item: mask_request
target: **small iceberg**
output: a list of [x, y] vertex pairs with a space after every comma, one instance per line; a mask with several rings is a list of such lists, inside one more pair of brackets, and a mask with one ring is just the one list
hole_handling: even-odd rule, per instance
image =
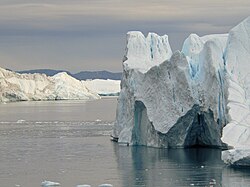
[[15, 123], [24, 123], [26, 121], [22, 119], [19, 120]]
[[41, 183], [41, 186], [43, 187], [47, 187], [60, 186], [60, 183], [56, 182], [49, 181], [45, 181]]
[[85, 184], [81, 185], [77, 185], [76, 187], [91, 187], [91, 185]]
[[103, 184], [99, 185], [99, 187], [113, 187], [113, 185], [109, 184]]
[[227, 150], [222, 152], [222, 159], [226, 164], [237, 167], [249, 167], [250, 165], [250, 149], [244, 148], [246, 149], [235, 148], [237, 149]]

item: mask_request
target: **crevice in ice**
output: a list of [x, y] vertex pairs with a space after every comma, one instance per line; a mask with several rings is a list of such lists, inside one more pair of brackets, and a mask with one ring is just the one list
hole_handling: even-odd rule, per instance
[[150, 49], [151, 55], [150, 53], [151, 57], [151, 60], [155, 59], [154, 58], [153, 52], [154, 54], [153, 48], [154, 44], [153, 40], [153, 36], [151, 33], [151, 38], [150, 43], [151, 41], [150, 45]]
[[175, 88], [174, 85], [172, 91], [173, 89], [173, 101], [176, 102], [175, 93]]
[[168, 70], [168, 75], [169, 79], [171, 79], [171, 75], [169, 71]]

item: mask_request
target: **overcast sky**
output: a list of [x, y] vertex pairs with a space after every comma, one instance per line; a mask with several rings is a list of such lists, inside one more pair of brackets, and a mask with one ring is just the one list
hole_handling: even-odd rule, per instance
[[245, 18], [250, 15], [250, 0], [189, 0], [0, 0], [0, 67], [8, 68], [14, 70], [21, 70], [45, 68], [70, 70], [72, 72], [77, 72], [83, 70], [108, 70], [117, 72], [122, 71], [121, 61], [124, 53], [125, 45], [126, 33], [131, 30], [139, 30], [146, 34], [149, 32], [155, 32], [161, 35], [165, 34], [169, 35], [170, 43], [173, 50], [181, 49], [183, 41], [190, 33], [196, 33], [201, 36], [206, 34], [217, 33], [225, 33]]

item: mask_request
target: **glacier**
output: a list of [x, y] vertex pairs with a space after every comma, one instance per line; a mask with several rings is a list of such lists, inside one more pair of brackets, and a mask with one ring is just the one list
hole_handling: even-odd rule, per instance
[[[181, 148], [197, 146], [204, 146], [221, 148], [226, 149], [230, 147], [245, 149], [250, 143], [249, 115], [250, 83], [249, 79], [250, 71], [248, 67], [250, 56], [250, 17], [248, 17], [227, 34], [214, 34], [201, 37], [193, 33], [185, 40], [181, 51], [172, 52], [167, 35], [159, 36], [154, 33], [150, 33], [145, 37], [140, 31], [132, 31], [127, 33], [127, 41], [125, 55], [123, 61], [123, 74], [121, 82], [121, 89], [118, 101], [115, 125], [112, 136], [120, 143], [124, 143], [132, 145], [141, 145], [168, 148]], [[226, 150], [222, 155], [226, 155]], [[223, 160], [227, 159], [222, 156]]]

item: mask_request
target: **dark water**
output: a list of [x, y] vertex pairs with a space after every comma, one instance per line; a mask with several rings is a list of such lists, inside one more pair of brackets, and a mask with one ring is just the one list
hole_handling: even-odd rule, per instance
[[[74, 187], [79, 184], [91, 184], [93, 187], [103, 183], [109, 183], [116, 187], [127, 187], [146, 186], [150, 187], [175, 186], [244, 186], [242, 187], [250, 186], [250, 170], [236, 169], [229, 168], [224, 165], [220, 159], [221, 154], [220, 150], [208, 149], [160, 149], [141, 147], [128, 147], [114, 143], [109, 140], [109, 135], [112, 129], [115, 116], [115, 112], [116, 98], [96, 101], [84, 102], [69, 102], [13, 103], [4, 105], [0, 105], [0, 117], [2, 122], [0, 124], [0, 187], [13, 187], [17, 186], [26, 187], [39, 187], [42, 181], [47, 180], [56, 181], [60, 182], [62, 187]], [[43, 111], [44, 117], [39, 116], [39, 110]], [[27, 121], [19, 121], [24, 118]], [[65, 105], [67, 109], [62, 109]]]

